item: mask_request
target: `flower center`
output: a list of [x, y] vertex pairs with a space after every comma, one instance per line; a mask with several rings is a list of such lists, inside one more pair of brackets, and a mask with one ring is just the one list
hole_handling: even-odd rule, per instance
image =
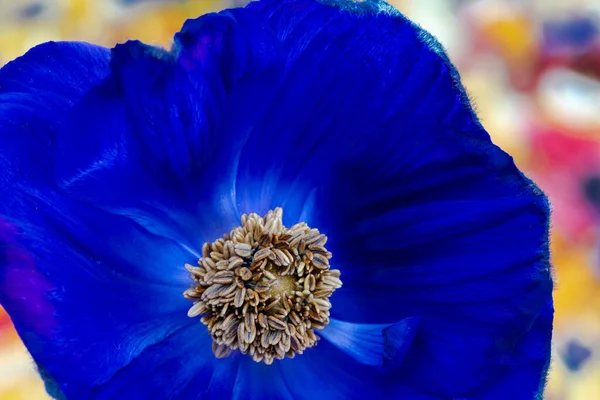
[[189, 317], [201, 316], [201, 322], [206, 325], [213, 340], [213, 352], [217, 358], [227, 357], [234, 350], [238, 349], [244, 354], [248, 354], [257, 362], [272, 363], [274, 359], [292, 358], [297, 354], [302, 354], [305, 349], [316, 345], [319, 338], [315, 335], [314, 330], [319, 330], [329, 323], [330, 295], [341, 286], [340, 271], [330, 269], [329, 260], [332, 255], [324, 248], [328, 237], [300, 222], [288, 229], [282, 223], [282, 208], [276, 208], [262, 217], [256, 214], [242, 215], [241, 225], [212, 243], [205, 243], [197, 267], [185, 264], [194, 282], [193, 287], [185, 291], [184, 296], [195, 303], [188, 312]]

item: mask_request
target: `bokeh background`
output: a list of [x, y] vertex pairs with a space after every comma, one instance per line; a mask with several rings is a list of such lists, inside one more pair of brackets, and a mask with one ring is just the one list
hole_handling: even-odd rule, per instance
[[[546, 399], [551, 400], [600, 400], [600, 0], [391, 0], [392, 4], [438, 37], [448, 50], [453, 61], [457, 64], [484, 125], [498, 144], [514, 156], [516, 161], [550, 196], [553, 206], [552, 243], [555, 272], [557, 277], [554, 355]], [[108, 46], [133, 38], [158, 45], [169, 46], [172, 36], [186, 19], [211, 11], [242, 4], [248, 0], [0, 0], [0, 66], [22, 54], [35, 44], [51, 40], [84, 40]], [[26, 351], [13, 329], [9, 317], [0, 308], [0, 400], [34, 400], [47, 398]]]

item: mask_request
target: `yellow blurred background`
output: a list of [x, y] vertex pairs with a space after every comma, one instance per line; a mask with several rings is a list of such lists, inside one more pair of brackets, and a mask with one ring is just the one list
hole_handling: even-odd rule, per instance
[[[390, 2], [440, 39], [461, 71], [464, 82], [483, 122], [496, 143], [512, 154], [517, 162], [549, 195], [553, 204], [552, 247], [557, 282], [554, 357], [546, 396], [547, 400], [600, 400], [600, 0], [392, 0]], [[109, 46], [132, 38], [169, 47], [171, 38], [185, 19], [245, 2], [238, 0], [0, 0], [0, 66], [22, 54], [33, 45], [50, 40], [83, 40]], [[0, 400], [34, 400], [47, 398], [25, 349], [13, 330], [9, 318], [0, 310]]]

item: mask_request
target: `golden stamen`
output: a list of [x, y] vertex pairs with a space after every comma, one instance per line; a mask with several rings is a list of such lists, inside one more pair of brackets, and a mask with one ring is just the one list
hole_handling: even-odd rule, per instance
[[206, 325], [213, 340], [213, 353], [218, 358], [228, 357], [235, 349], [251, 356], [254, 361], [271, 364], [275, 358], [293, 357], [308, 348], [316, 345], [319, 338], [314, 334], [314, 330], [323, 329], [329, 322], [331, 304], [328, 299], [334, 291], [342, 286], [339, 270], [331, 270], [328, 262], [332, 255], [324, 248], [328, 237], [300, 222], [288, 229], [282, 223], [282, 208], [276, 208], [262, 217], [254, 213], [242, 216], [241, 225], [214, 242], [204, 244], [198, 266], [185, 264], [195, 285], [184, 292], [184, 297], [195, 302], [188, 312], [189, 317], [201, 316], [201, 322]]

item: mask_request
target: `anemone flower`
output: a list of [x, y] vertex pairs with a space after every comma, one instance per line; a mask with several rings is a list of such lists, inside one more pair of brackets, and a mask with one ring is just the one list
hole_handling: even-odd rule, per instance
[[111, 50], [83, 43], [46, 43], [5, 66], [0, 72], [1, 234], [0, 298], [37, 365], [51, 395], [60, 399], [524, 399], [541, 398], [549, 357], [553, 312], [548, 243], [548, 203], [543, 193], [515, 167], [512, 158], [494, 145], [473, 111], [457, 73], [437, 41], [384, 2], [374, 1], [265, 0], [186, 22], [169, 51], [130, 41]]

